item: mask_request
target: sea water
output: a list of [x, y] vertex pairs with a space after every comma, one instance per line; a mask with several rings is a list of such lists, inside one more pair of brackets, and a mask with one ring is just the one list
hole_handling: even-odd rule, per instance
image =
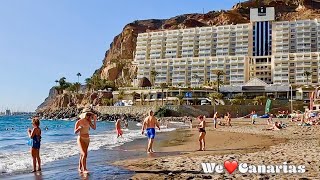
[[[27, 130], [28, 128], [32, 128], [31, 120], [27, 117], [19, 116], [1, 116], [0, 121], [0, 173], [13, 173], [26, 170], [32, 168], [32, 161], [30, 153], [30, 148], [27, 144], [28, 139]], [[77, 135], [74, 134], [74, 129], [75, 121], [67, 120], [41, 120], [40, 125], [42, 132], [41, 147], [40, 152], [42, 164], [46, 164], [50, 162], [61, 160], [79, 154], [79, 149], [76, 142]], [[90, 130], [90, 138], [91, 136], [89, 151], [105, 149], [112, 149], [112, 148], [145, 136], [141, 134], [141, 127], [135, 125], [137, 123], [129, 123], [129, 129], [123, 129], [124, 133], [123, 138], [117, 138], [114, 129], [114, 122], [98, 121], [96, 130]], [[163, 132], [175, 130], [173, 128], [160, 130]]]

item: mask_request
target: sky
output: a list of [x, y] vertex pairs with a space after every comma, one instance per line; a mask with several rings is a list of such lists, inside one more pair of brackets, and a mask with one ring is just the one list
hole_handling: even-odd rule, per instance
[[8, 108], [14, 111], [34, 111], [44, 100], [48, 95], [50, 88], [55, 85], [55, 80], [65, 76], [69, 82], [77, 82], [77, 72], [81, 73], [80, 81], [83, 83], [84, 79], [90, 77], [96, 69], [100, 68], [106, 51], [109, 47], [114, 37], [120, 33], [125, 25], [135, 20], [150, 19], [161, 19], [173, 17], [181, 14], [192, 13], [200, 13], [214, 10], [229, 9], [240, 0], [127, 0], [24, 0], [0, 0], [0, 80], [0, 112]]

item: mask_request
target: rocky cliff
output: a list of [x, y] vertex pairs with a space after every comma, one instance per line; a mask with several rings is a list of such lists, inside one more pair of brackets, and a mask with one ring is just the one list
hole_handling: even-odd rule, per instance
[[[133, 61], [137, 37], [138, 33], [163, 30], [166, 29], [175, 29], [206, 26], [221, 25], [245, 23], [249, 23], [249, 16], [250, 8], [258, 7], [256, 0], [250, 0], [234, 5], [231, 10], [223, 11], [211, 11], [205, 14], [187, 14], [181, 15], [168, 19], [161, 19], [139, 20], [133, 22], [126, 25], [121, 33], [115, 37], [108, 50], [106, 51], [102, 67], [95, 72], [103, 78], [110, 80], [115, 81], [117, 85], [126, 85], [130, 84], [132, 79], [136, 76], [137, 69], [131, 66], [131, 62]], [[276, 13], [276, 20], [289, 20], [312, 19], [320, 17], [320, 1], [316, 0], [261, 0], [262, 5], [266, 6], [275, 7]]]

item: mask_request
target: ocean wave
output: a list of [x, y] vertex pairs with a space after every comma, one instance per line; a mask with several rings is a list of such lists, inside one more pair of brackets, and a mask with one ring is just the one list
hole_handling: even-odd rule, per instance
[[[119, 146], [125, 143], [130, 142], [136, 139], [146, 137], [142, 135], [140, 130], [130, 130], [124, 129], [124, 133], [122, 139], [121, 137], [117, 138], [115, 131], [107, 131], [103, 133], [94, 135], [90, 135], [91, 139], [90, 140], [89, 151], [97, 150], [101, 148], [106, 149], [111, 149], [115, 147]], [[42, 164], [44, 164], [61, 159], [62, 159], [79, 154], [79, 151], [75, 137], [74, 139], [57, 143], [58, 142], [45, 143], [41, 144], [41, 148], [40, 153]], [[0, 172], [5, 173], [11, 173], [17, 171], [21, 171], [32, 167], [31, 156], [29, 150], [24, 152], [10, 152], [0, 153], [1, 160], [0, 163]], [[162, 129], [157, 132], [166, 132], [175, 130], [175, 128], [170, 128], [166, 129]]]

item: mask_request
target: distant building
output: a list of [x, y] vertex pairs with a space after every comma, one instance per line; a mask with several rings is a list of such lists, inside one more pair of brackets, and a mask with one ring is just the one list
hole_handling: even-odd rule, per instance
[[10, 110], [6, 110], [5, 114], [6, 116], [10, 116], [11, 115], [11, 111]]

